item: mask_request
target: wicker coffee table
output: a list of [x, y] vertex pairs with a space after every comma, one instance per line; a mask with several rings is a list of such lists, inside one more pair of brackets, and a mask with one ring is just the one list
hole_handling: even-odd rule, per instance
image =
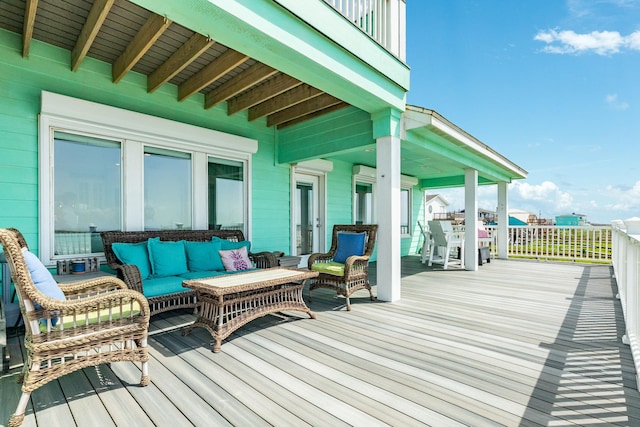
[[219, 352], [221, 348], [221, 342], [233, 332], [242, 326], [254, 319], [271, 313], [290, 310], [306, 312], [310, 317], [315, 319], [315, 315], [306, 305], [302, 297], [302, 290], [305, 282], [310, 278], [317, 277], [318, 272], [288, 268], [269, 268], [203, 279], [183, 281], [183, 286], [195, 290], [198, 303], [198, 316], [195, 321], [182, 335], [187, 335], [195, 328], [200, 327], [208, 330], [214, 339], [213, 352]]

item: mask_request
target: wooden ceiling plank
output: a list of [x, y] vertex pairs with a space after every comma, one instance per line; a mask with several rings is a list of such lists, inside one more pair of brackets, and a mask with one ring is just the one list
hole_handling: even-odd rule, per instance
[[177, 50], [159, 67], [147, 77], [148, 92], [151, 93], [168, 81], [185, 68], [215, 43], [212, 39], [196, 32], [190, 39]]
[[294, 119], [277, 125], [277, 129], [281, 129], [318, 117], [323, 115], [349, 106], [349, 104], [345, 102], [340, 103], [315, 112], [302, 116], [298, 117]]
[[112, 74], [113, 82], [116, 83], [121, 80], [124, 76], [142, 57], [162, 34], [172, 23], [172, 21], [162, 16], [156, 14], [152, 14], [121, 55], [114, 63], [112, 67]]
[[178, 101], [181, 101], [201, 90], [240, 65], [246, 61], [249, 57], [234, 50], [228, 49], [217, 58], [181, 84], [178, 89]]
[[99, 32], [113, 5], [116, 0], [96, 0], [92, 6], [71, 54], [71, 70], [76, 71], [86, 56], [92, 44]]
[[237, 75], [214, 90], [205, 95], [205, 109], [210, 108], [232, 97], [256, 84], [265, 79], [279, 72], [279, 71], [263, 63], [256, 63], [243, 72]]
[[267, 126], [269, 127], [287, 122], [297, 118], [338, 104], [344, 102], [328, 94], [323, 94], [321, 95], [270, 115], [267, 118]]
[[248, 120], [252, 121], [261, 117], [272, 114], [290, 107], [294, 105], [320, 95], [324, 93], [314, 87], [304, 84], [285, 92], [271, 99], [261, 103], [249, 109]]
[[281, 74], [249, 91], [231, 99], [227, 102], [228, 116], [249, 108], [281, 94], [302, 84], [301, 81], [285, 74]]
[[27, 0], [25, 6], [24, 20], [23, 29], [23, 37], [22, 56], [27, 57], [29, 56], [31, 40], [33, 36], [33, 32], [35, 24], [36, 12], [37, 12], [38, 0]]

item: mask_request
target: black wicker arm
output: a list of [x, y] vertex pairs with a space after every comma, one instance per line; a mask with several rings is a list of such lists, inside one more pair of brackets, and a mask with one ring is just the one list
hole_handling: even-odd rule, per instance
[[277, 259], [273, 253], [264, 251], [266, 252], [253, 253], [249, 253], [249, 257], [254, 264], [255, 262], [256, 268], [268, 268], [277, 267], [278, 263]]
[[331, 252], [327, 253], [312, 253], [308, 259], [308, 268], [311, 269], [311, 267], [314, 263], [325, 262], [330, 262], [332, 261], [334, 256], [334, 252]]
[[139, 268], [133, 264], [129, 264], [125, 265], [117, 265], [113, 267], [116, 270], [118, 278], [124, 281], [128, 288], [143, 293], [143, 287], [142, 280]]

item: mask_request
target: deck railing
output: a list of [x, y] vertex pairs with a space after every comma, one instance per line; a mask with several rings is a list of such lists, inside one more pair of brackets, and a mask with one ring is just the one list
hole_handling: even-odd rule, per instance
[[612, 263], [617, 284], [618, 294], [623, 311], [626, 329], [623, 342], [630, 345], [637, 375], [640, 370], [640, 346], [638, 340], [638, 335], [640, 328], [640, 234], [628, 234], [623, 222], [614, 222], [613, 229], [613, 250]]
[[398, 57], [403, 60], [405, 55], [405, 33], [406, 29], [405, 20], [405, 0], [324, 0], [379, 44]]
[[[606, 226], [560, 227], [555, 226], [509, 226], [508, 231], [508, 258], [522, 258], [542, 260], [550, 260], [595, 263], [611, 263], [612, 237], [612, 227]], [[488, 225], [486, 228], [492, 238], [496, 241], [497, 227]], [[492, 256], [497, 256], [497, 245], [492, 243], [491, 248]]]

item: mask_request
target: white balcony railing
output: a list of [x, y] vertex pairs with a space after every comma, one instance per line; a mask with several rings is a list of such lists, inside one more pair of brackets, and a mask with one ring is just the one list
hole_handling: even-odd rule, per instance
[[359, 28], [397, 57], [404, 61], [405, 57], [406, 29], [405, 0], [324, 0]]
[[618, 292], [624, 316], [626, 330], [622, 341], [630, 346], [636, 370], [636, 376], [640, 371], [640, 348], [638, 340], [638, 335], [640, 328], [640, 234], [636, 234], [637, 230], [628, 230], [623, 222], [614, 222], [612, 243], [613, 247], [612, 256], [612, 261]]
[[[563, 227], [551, 226], [508, 226], [508, 247], [507, 252], [509, 258], [521, 258], [541, 260], [553, 260], [592, 263], [611, 263], [611, 226], [603, 226]], [[490, 236], [496, 241], [497, 227], [493, 226], [486, 226]], [[493, 244], [491, 248], [492, 256], [497, 256], [497, 245]]]

